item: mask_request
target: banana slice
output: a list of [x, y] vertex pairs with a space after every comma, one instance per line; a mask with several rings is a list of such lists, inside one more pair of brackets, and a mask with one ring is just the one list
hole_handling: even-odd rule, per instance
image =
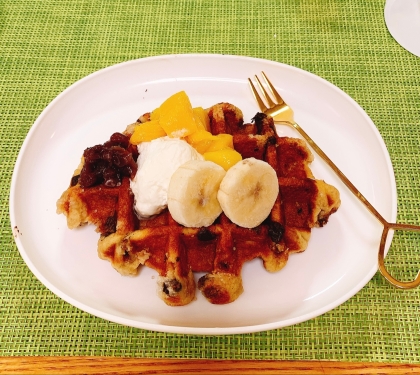
[[189, 227], [206, 227], [212, 224], [217, 217], [221, 214], [222, 209], [217, 199], [217, 195], [219, 188], [221, 182], [226, 173], [222, 167], [210, 161], [198, 160], [192, 160], [180, 166], [173, 174], [170, 181], [168, 191], [168, 209], [174, 220], [183, 225]]
[[269, 215], [279, 193], [279, 188], [277, 176], [275, 170], [266, 162], [253, 158], [248, 158], [239, 162], [229, 169], [221, 183], [217, 197], [222, 208], [227, 217], [234, 223], [242, 227], [249, 228], [254, 228], [263, 222]]

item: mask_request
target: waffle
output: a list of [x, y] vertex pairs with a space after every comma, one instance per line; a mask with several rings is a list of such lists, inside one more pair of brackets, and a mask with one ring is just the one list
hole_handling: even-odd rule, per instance
[[[167, 209], [149, 220], [138, 220], [133, 210], [134, 197], [130, 189], [129, 178], [124, 178], [120, 186], [109, 188], [98, 186], [83, 189], [76, 181], [65, 191], [57, 203], [57, 212], [66, 214], [68, 226], [72, 228], [88, 223], [93, 223], [100, 234], [98, 245], [98, 254], [101, 259], [108, 260], [121, 275], [136, 275], [143, 264], [158, 273], [158, 294], [165, 303], [172, 306], [186, 305], [194, 300], [197, 287], [209, 302], [215, 304], [225, 304], [235, 301], [243, 291], [241, 270], [244, 263], [256, 258], [261, 258], [265, 269], [270, 272], [277, 272], [285, 266], [291, 253], [302, 252], [307, 248], [312, 228], [325, 226], [330, 215], [336, 211], [340, 204], [339, 192], [334, 187], [314, 178], [309, 167], [313, 157], [303, 140], [277, 136], [272, 119], [261, 113], [256, 114], [251, 123], [244, 124], [241, 110], [228, 103], [219, 103], [208, 110], [212, 134], [226, 133], [232, 134], [235, 149], [242, 154], [243, 158], [254, 157], [268, 162], [277, 172], [279, 184], [279, 195], [268, 218], [256, 228], [249, 229], [236, 226], [222, 213], [211, 226], [204, 228], [187, 228], [175, 222]], [[195, 272], [205, 273], [196, 284], [194, 276]], [[125, 132], [133, 131], [129, 126]]]

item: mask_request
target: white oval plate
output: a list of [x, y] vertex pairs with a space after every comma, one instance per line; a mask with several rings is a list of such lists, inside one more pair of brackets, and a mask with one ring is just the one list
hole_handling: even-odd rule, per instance
[[[98, 317], [125, 325], [156, 331], [195, 334], [232, 334], [268, 330], [295, 324], [313, 318], [338, 306], [358, 292], [377, 272], [377, 255], [381, 226], [316, 155], [311, 167], [316, 177], [336, 186], [341, 191], [342, 205], [324, 228], [314, 229], [308, 248], [304, 253], [292, 255], [287, 265], [282, 271], [272, 274], [265, 271], [259, 259], [246, 263], [243, 269], [244, 292], [233, 304], [217, 306], [209, 304], [197, 290], [197, 300], [185, 307], [168, 307], [156, 295], [156, 273], [144, 266], [137, 277], [122, 277], [105, 261], [99, 259], [96, 252], [98, 235], [91, 226], [69, 231], [64, 215], [56, 215], [56, 201], [67, 186], [85, 148], [106, 141], [113, 132], [122, 130], [142, 114], [153, 109], [173, 93], [185, 89], [194, 105], [208, 107], [224, 100], [241, 108], [248, 122], [258, 110], [246, 79], [264, 70], [287, 102], [294, 109], [297, 121], [361, 191], [387, 220], [396, 221], [396, 186], [390, 159], [383, 141], [371, 120], [355, 101], [335, 86], [312, 74], [294, 67], [270, 61], [245, 57], [214, 55], [169, 55], [129, 61], [96, 72], [73, 84], [50, 103], [31, 128], [18, 157], [13, 175], [10, 198], [10, 218], [18, 249], [30, 269], [47, 288], [69, 303]], [[298, 136], [291, 128], [278, 127], [279, 135]]]

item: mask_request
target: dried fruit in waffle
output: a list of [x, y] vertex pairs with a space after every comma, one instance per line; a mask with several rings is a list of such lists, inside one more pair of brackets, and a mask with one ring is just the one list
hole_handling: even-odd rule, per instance
[[[205, 227], [194, 228], [184, 226], [175, 221], [167, 209], [148, 219], [139, 220], [134, 210], [134, 197], [130, 187], [130, 181], [135, 173], [134, 163], [138, 157], [137, 149], [125, 141], [133, 136], [135, 125], [127, 127], [124, 134], [113, 135], [104, 146], [107, 163], [99, 162], [102, 154], [92, 161], [87, 148], [81, 164], [72, 177], [70, 186], [57, 202], [57, 212], [66, 215], [69, 229], [88, 223], [93, 223], [100, 234], [98, 245], [98, 254], [101, 259], [108, 260], [121, 275], [136, 275], [143, 265], [158, 272], [158, 294], [165, 303], [172, 306], [186, 305], [194, 300], [197, 287], [209, 302], [216, 304], [230, 303], [237, 299], [243, 290], [241, 272], [244, 263], [256, 258], [261, 258], [265, 269], [270, 272], [277, 272], [285, 266], [291, 253], [304, 251], [307, 247], [312, 228], [325, 226], [329, 217], [340, 207], [340, 197], [337, 189], [323, 181], [315, 179], [309, 167], [313, 157], [305, 142], [299, 139], [278, 136], [272, 119], [261, 113], [257, 114], [250, 123], [244, 123], [240, 109], [228, 103], [219, 103], [207, 109], [207, 126], [212, 135], [226, 134], [231, 135], [233, 147], [244, 159], [253, 158], [267, 162], [275, 171], [278, 179], [279, 191], [268, 217], [260, 224], [252, 228], [246, 228], [235, 224], [222, 212], [213, 223]], [[99, 170], [96, 182], [91, 185], [86, 184], [86, 170], [90, 173]], [[141, 116], [138, 122], [154, 121], [153, 113]], [[194, 276], [196, 272], [205, 273], [196, 284]], [[120, 159], [108, 155], [112, 150], [120, 154]]]

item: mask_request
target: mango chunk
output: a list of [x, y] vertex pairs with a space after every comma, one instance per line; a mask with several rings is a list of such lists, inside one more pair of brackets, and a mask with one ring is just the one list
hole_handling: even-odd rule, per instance
[[214, 136], [209, 132], [205, 130], [201, 129], [200, 129], [185, 138], [188, 143], [193, 147], [200, 153], [203, 154], [212, 144], [216, 138], [215, 136]]
[[242, 160], [242, 155], [233, 149], [227, 148], [225, 149], [216, 151], [204, 152], [203, 156], [205, 160], [211, 161], [223, 167], [226, 171], [238, 162]]
[[193, 146], [199, 142], [203, 140], [212, 140], [214, 137], [211, 133], [203, 129], [198, 129], [198, 130], [185, 138], [185, 139], [189, 144]]
[[222, 150], [226, 148], [232, 148], [233, 150], [233, 136], [229, 134], [223, 134], [223, 133], [215, 136], [210, 146], [209, 147], [206, 151], [206, 152]]
[[161, 137], [166, 136], [166, 133], [157, 120], [153, 120], [137, 125], [130, 139], [130, 143], [136, 145], [142, 142], [146, 142]]
[[203, 140], [192, 145], [199, 153], [203, 155], [209, 148], [212, 145], [213, 141], [212, 139], [203, 139]]
[[203, 154], [204, 152], [221, 150], [227, 148], [233, 148], [233, 136], [229, 134], [223, 134], [213, 135], [209, 132], [200, 128], [198, 131], [186, 137], [186, 141], [200, 153]]
[[185, 91], [181, 91], [166, 99], [159, 108], [159, 121], [160, 125], [169, 137], [185, 137], [197, 131], [197, 127], [192, 107], [189, 99]]
[[150, 116], [150, 120], [159, 120], [160, 116], [160, 109], [159, 107], [157, 108], [151, 112]]
[[210, 120], [206, 111], [201, 107], [194, 107], [193, 110], [194, 118], [195, 118], [198, 129], [203, 129], [209, 132], [211, 131], [210, 128]]

